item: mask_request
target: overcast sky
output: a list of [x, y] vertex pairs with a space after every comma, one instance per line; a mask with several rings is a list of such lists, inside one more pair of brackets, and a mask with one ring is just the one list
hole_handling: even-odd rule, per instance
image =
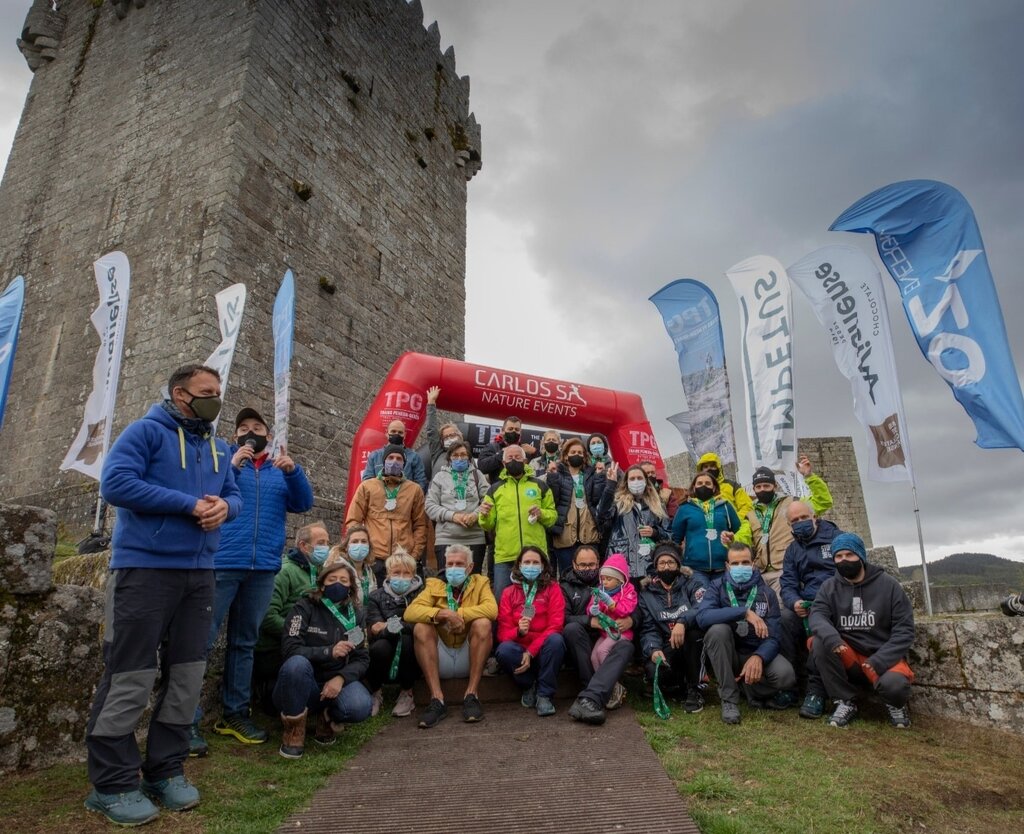
[[[1024, 311], [1019, 264], [1024, 262], [1022, 180], [1024, 3], [1012, 0], [829, 3], [722, 0], [615, 2], [604, 0], [423, 0], [426, 24], [439, 20], [443, 49], [454, 43], [459, 74], [471, 76], [471, 105], [483, 129], [483, 169], [469, 185], [466, 357], [471, 361], [640, 393], [664, 454], [682, 451], [680, 435], [664, 418], [682, 409], [676, 357], [649, 295], [676, 278], [698, 278], [716, 291], [722, 309], [742, 480], [749, 481], [751, 459], [743, 425], [737, 305], [722, 272], [747, 256], [766, 253], [788, 265], [818, 246], [849, 242], [876, 258], [871, 237], [826, 232], [835, 217], [861, 196], [891, 181], [934, 178], [958, 187], [972, 204], [982, 231], [1018, 365], [1024, 362], [1024, 331], [1015, 326]], [[974, 426], [916, 346], [892, 282], [884, 272], [929, 559], [967, 549], [1024, 560], [1024, 537], [1014, 511], [1024, 480], [1024, 453], [976, 448]], [[865, 474], [867, 443], [854, 417], [849, 384], [835, 367], [826, 338], [804, 297], [793, 292], [798, 435], [852, 435]], [[0, 0], [0, 161], [5, 160], [31, 76], [14, 44], [28, 1]], [[919, 560], [909, 486], [864, 482], [875, 544], [894, 544], [904, 566]]]

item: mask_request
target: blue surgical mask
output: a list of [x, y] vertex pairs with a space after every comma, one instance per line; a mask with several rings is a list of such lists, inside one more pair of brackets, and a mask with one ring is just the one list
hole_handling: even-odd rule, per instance
[[520, 572], [524, 579], [530, 582], [534, 582], [541, 574], [544, 568], [540, 565], [520, 565]]
[[450, 460], [451, 469], [455, 472], [460, 473], [468, 471], [470, 460], [463, 458], [459, 458]]
[[330, 548], [329, 545], [315, 545], [312, 550], [309, 560], [311, 564], [318, 566], [322, 565], [325, 561], [329, 553]]
[[445, 573], [445, 575], [448, 582], [452, 587], [458, 587], [462, 586], [466, 579], [467, 575], [466, 569], [462, 567], [447, 567]]
[[815, 524], [813, 519], [805, 519], [795, 522], [791, 527], [794, 537], [801, 542], [807, 542], [812, 538], [815, 532]]
[[748, 565], [741, 566], [733, 566], [728, 569], [731, 577], [736, 584], [743, 584], [751, 580], [753, 573], [753, 567]]
[[370, 550], [370, 545], [367, 543], [351, 543], [348, 547], [348, 554], [351, 559], [356, 562], [362, 562], [368, 557]]
[[411, 589], [412, 585], [412, 579], [397, 577], [392, 577], [389, 581], [392, 591], [399, 595], [403, 595]]
[[323, 593], [326, 598], [337, 604], [343, 604], [348, 598], [350, 592], [348, 587], [339, 583], [335, 583], [324, 586]]
[[605, 452], [605, 447], [604, 443], [600, 442], [595, 442], [590, 445], [590, 451], [592, 455], [597, 456], [602, 456]]

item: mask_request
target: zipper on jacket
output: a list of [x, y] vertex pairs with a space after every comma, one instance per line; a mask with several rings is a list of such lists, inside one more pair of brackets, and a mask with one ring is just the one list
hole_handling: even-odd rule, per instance
[[513, 482], [517, 498], [517, 517], [520, 540], [520, 551], [525, 546], [524, 542], [522, 525], [521, 510], [519, 487], [518, 482]]
[[254, 523], [252, 558], [251, 570], [255, 570], [257, 549], [260, 503], [259, 470], [255, 465], [254, 459], [251, 463], [254, 469], [256, 497]]
[[[200, 497], [204, 496], [206, 493], [203, 483], [203, 474], [201, 461], [203, 444], [202, 439], [195, 435], [190, 436], [196, 438], [197, 464]], [[201, 554], [205, 548], [207, 532], [200, 527], [201, 534], [200, 545], [196, 552], [194, 568], [198, 569]]]

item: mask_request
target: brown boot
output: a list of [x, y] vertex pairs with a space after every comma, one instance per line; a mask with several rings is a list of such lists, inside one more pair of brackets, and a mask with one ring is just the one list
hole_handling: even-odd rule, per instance
[[281, 718], [283, 725], [283, 733], [282, 742], [279, 748], [279, 753], [282, 757], [290, 759], [300, 759], [304, 752], [304, 744], [306, 732], [306, 721], [308, 710], [304, 710], [301, 714], [294, 716], [287, 716], [282, 713]]
[[327, 710], [322, 710], [317, 714], [314, 741], [318, 744], [324, 746], [333, 745], [336, 741], [334, 728], [327, 714]]

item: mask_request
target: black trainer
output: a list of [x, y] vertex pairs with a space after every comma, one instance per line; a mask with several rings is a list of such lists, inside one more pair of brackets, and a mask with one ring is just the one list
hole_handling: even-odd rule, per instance
[[421, 715], [418, 726], [423, 729], [427, 729], [432, 728], [438, 724], [447, 717], [447, 706], [440, 700], [435, 698], [430, 701], [428, 706]]
[[700, 691], [695, 687], [691, 687], [688, 691], [683, 706], [685, 712], [691, 714], [696, 714], [701, 712], [704, 707], [704, 699]]
[[480, 702], [476, 694], [467, 694], [464, 699], [462, 709], [463, 720], [468, 723], [475, 723], [483, 720], [484, 716], [482, 710]]
[[606, 714], [601, 705], [587, 698], [579, 697], [574, 701], [569, 710], [570, 717], [577, 721], [588, 724], [595, 725], [600, 725], [604, 723], [606, 719]]

